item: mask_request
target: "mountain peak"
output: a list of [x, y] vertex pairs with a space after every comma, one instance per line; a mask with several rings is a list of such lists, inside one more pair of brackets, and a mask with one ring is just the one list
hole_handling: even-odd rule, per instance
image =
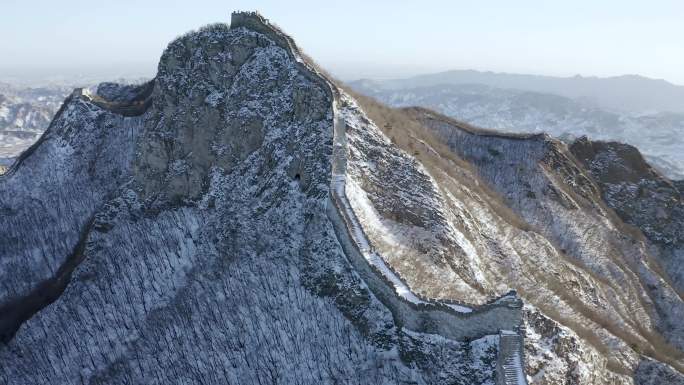
[[543, 135], [511, 136], [468, 127], [421, 110], [394, 110], [339, 88], [299, 51], [292, 39], [256, 12], [233, 13], [230, 26], [216, 23], [176, 39], [163, 51], [155, 80], [139, 85], [101, 84], [94, 94], [80, 89], [67, 99], [46, 133], [11, 173], [0, 178], [0, 340], [0, 382], [10, 384], [41, 383], [48, 374], [52, 383], [270, 383], [485, 384], [526, 384], [526, 372], [547, 383], [631, 383], [641, 367], [655, 368], [667, 376], [680, 369], [681, 326], [675, 322], [683, 304], [657, 270], [651, 269], [649, 249], [606, 209], [584, 167], [560, 144]]

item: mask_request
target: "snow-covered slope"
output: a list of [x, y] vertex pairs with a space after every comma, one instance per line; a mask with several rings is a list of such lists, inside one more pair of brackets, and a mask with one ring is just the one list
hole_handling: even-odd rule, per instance
[[[604, 382], [590, 376], [601, 375], [601, 365], [615, 373], [628, 372], [637, 369], [641, 354], [668, 362], [681, 368], [683, 335], [680, 322], [684, 309], [681, 297], [654, 260], [658, 254], [639, 233], [631, 230], [602, 201], [600, 191], [582, 165], [570, 153], [565, 145], [544, 135], [513, 136], [486, 131], [467, 126], [426, 110], [414, 109], [406, 112], [422, 122], [470, 167], [464, 167], [454, 161], [449, 168], [432, 167], [425, 163], [444, 194], [458, 196], [459, 209], [453, 211], [469, 239], [482, 259], [480, 279], [470, 279], [470, 286], [487, 289], [502, 281], [511, 284], [531, 306], [531, 314], [542, 313], [568, 327], [582, 339], [574, 344], [581, 349], [572, 354], [589, 354], [576, 363], [565, 351], [550, 363], [540, 364], [534, 360], [528, 361], [530, 374], [540, 383], [559, 383], [553, 368], [564, 362], [578, 383]], [[490, 198], [488, 207], [476, 209], [478, 203], [488, 198], [477, 188], [480, 183], [492, 188], [527, 228], [509, 216], [494, 212], [487, 218], [482, 214], [494, 207]], [[535, 338], [528, 339], [528, 355], [534, 357], [543, 345], [541, 336], [535, 345]], [[532, 323], [528, 317], [528, 336], [543, 335], [534, 325], [552, 325], [547, 321]], [[601, 364], [598, 358], [591, 359], [596, 367], [589, 369], [587, 358], [594, 348], [607, 359]], [[442, 173], [449, 171], [459, 183], [450, 184]], [[417, 152], [431, 151], [429, 147], [415, 145]], [[560, 333], [551, 339], [561, 343]], [[672, 227], [681, 229], [681, 224], [675, 223]], [[460, 263], [472, 267], [474, 263]], [[457, 190], [472, 190], [466, 193]]]
[[600, 187], [605, 201], [624, 221], [640, 229], [650, 242], [658, 246], [654, 251], [654, 255], [665, 270], [674, 287], [678, 289], [680, 293], [684, 293], [684, 266], [682, 262], [684, 255], [684, 205], [681, 187], [673, 183], [648, 165], [637, 149], [629, 145], [613, 142], [593, 142], [584, 137], [574, 142], [570, 148], [573, 153], [587, 168]]
[[[254, 14], [237, 14], [231, 27], [215, 24], [171, 42], [160, 61], [158, 77], [149, 85], [134, 89], [104, 85], [95, 96], [78, 89], [63, 106], [47, 132], [0, 181], [2, 292], [0, 296], [0, 382], [10, 384], [71, 383], [358, 383], [415, 383], [494, 383], [499, 337], [496, 331], [456, 337], [436, 335], [460, 312], [427, 299], [425, 306], [402, 301], [391, 282], [370, 287], [344, 250], [359, 247], [348, 241], [329, 217], [335, 101], [326, 81], [311, 73], [285, 37]], [[520, 319], [520, 303], [512, 296], [486, 308], [509, 308], [519, 316], [505, 328], [515, 328]], [[401, 316], [388, 302], [407, 304]], [[380, 299], [374, 290], [388, 290], [389, 295]]]
[[69, 92], [68, 88], [59, 86], [39, 88], [26, 88], [8, 85], [0, 83], [0, 131], [41, 131], [45, 130], [64, 98]]
[[599, 188], [565, 146], [544, 136], [508, 137], [476, 134], [424, 110], [396, 111], [357, 99], [335, 85], [301, 54], [291, 39], [256, 13], [236, 13], [230, 26], [212, 25], [178, 38], [163, 52], [155, 80], [137, 87], [102, 84], [95, 94], [77, 89], [66, 101], [46, 132], [0, 180], [0, 383], [185, 384], [525, 384], [654, 384], [665, 378], [682, 379], [681, 330], [674, 320], [681, 316], [682, 300], [649, 262], [649, 251], [602, 202]]

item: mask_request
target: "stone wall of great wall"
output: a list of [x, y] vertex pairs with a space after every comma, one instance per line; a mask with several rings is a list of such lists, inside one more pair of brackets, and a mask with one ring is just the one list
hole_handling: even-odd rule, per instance
[[466, 313], [457, 311], [440, 302], [431, 302], [415, 303], [407, 300], [397, 294], [393, 285], [377, 268], [369, 263], [362, 254], [352, 234], [357, 233], [348, 230], [355, 226], [354, 220], [349, 213], [351, 208], [339, 188], [337, 192], [331, 192], [330, 203], [327, 208], [329, 217], [334, 225], [338, 240], [342, 246], [351, 264], [361, 276], [376, 297], [386, 306], [390, 309], [398, 325], [417, 332], [434, 334], [438, 334], [450, 339], [464, 341], [476, 339], [486, 335], [498, 334], [500, 330], [515, 327], [520, 324], [522, 315], [521, 308], [519, 301], [494, 303], [480, 307], [474, 307], [471, 312]]
[[[333, 224], [337, 237], [349, 260], [373, 293], [392, 313], [395, 320], [399, 326], [418, 332], [436, 334], [452, 339], [462, 341], [472, 340], [487, 335], [498, 335], [504, 346], [500, 345], [497, 363], [497, 384], [507, 384], [524, 385], [526, 381], [523, 370], [522, 335], [517, 331], [522, 323], [522, 301], [511, 293], [483, 305], [476, 306], [455, 301], [444, 302], [420, 297], [421, 303], [411, 302], [398, 295], [393, 284], [389, 280], [378, 268], [368, 262], [362, 253], [359, 241], [354, 239], [356, 233], [365, 235], [348, 201], [345, 191], [346, 161], [346, 123], [335, 115], [340, 99], [340, 92], [333, 82], [311, 64], [307, 62], [292, 39], [257, 12], [234, 12], [231, 18], [231, 28], [243, 27], [265, 35], [286, 51], [294, 61], [301, 73], [313, 82], [321, 86], [330, 99], [332, 104], [334, 137], [332, 174], [327, 214]], [[447, 304], [457, 304], [470, 307], [472, 312], [458, 312]], [[513, 369], [515, 376], [508, 375]]]
[[[377, 268], [369, 263], [363, 255], [358, 242], [354, 240], [354, 233], [363, 234], [358, 221], [354, 216], [344, 191], [344, 178], [346, 174], [346, 147], [335, 145], [333, 149], [333, 174], [327, 213], [332, 222], [339, 241], [352, 265], [361, 276], [375, 296], [391, 311], [398, 325], [417, 332], [436, 334], [456, 340], [471, 340], [486, 335], [499, 335], [500, 342], [497, 363], [497, 384], [525, 385], [526, 381], [523, 371], [523, 338], [517, 330], [522, 320], [522, 305], [519, 299], [507, 299], [510, 294], [486, 304], [477, 306], [451, 301], [439, 301], [422, 297], [423, 304], [408, 301], [397, 294], [393, 285]], [[324, 74], [307, 62], [291, 38], [257, 12], [237, 12], [232, 14], [231, 28], [243, 27], [265, 35], [286, 51], [296, 64], [302, 75], [321, 87], [325, 91], [332, 103], [335, 142], [344, 143], [346, 124], [334, 115], [340, 99], [340, 91]], [[58, 117], [73, 98], [86, 98], [103, 108], [128, 116], [136, 116], [145, 111], [149, 105], [153, 81], [143, 87], [140, 100], [113, 108], [107, 101], [93, 100], [85, 95], [82, 89], [77, 89], [66, 99], [57, 115]], [[7, 177], [21, 164], [21, 160], [40, 144], [42, 137], [18, 159], [3, 177]], [[450, 308], [447, 304], [458, 304], [472, 308], [472, 312], [464, 313]], [[336, 181], [343, 185], [334, 186]], [[351, 231], [356, 226], [357, 232]]]
[[496, 385], [526, 385], [527, 381], [524, 372], [524, 360], [523, 339], [519, 332], [507, 330], [502, 330], [499, 334], [499, 351], [497, 359], [496, 380]]
[[323, 74], [312, 65], [305, 60], [302, 53], [290, 36], [285, 33], [257, 12], [234, 12], [231, 16], [231, 21], [230, 28], [236, 28], [243, 27], [262, 34], [269, 38], [286, 51], [289, 56], [293, 59], [296, 65], [303, 75], [313, 82], [320, 85], [335, 104], [339, 100], [340, 95], [336, 86]]

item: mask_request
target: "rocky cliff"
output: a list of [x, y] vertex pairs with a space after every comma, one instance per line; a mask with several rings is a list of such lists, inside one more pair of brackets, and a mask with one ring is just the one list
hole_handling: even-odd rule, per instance
[[665, 271], [665, 274], [679, 293], [684, 293], [684, 266], [682, 262], [684, 255], [684, 204], [682, 200], [681, 183], [671, 181], [652, 168], [645, 160], [637, 149], [629, 145], [613, 142], [591, 141], [585, 137], [574, 142], [569, 148], [583, 164], [597, 182], [605, 202], [627, 223], [638, 228], [653, 246], [654, 257]]
[[510, 138], [470, 131], [425, 111], [395, 111], [350, 95], [305, 59], [291, 38], [256, 13], [236, 13], [231, 25], [215, 24], [178, 38], [163, 52], [155, 80], [137, 87], [102, 84], [94, 95], [78, 89], [65, 101], [46, 133], [0, 179], [0, 383], [180, 384], [345, 383], [412, 384], [630, 384], [682, 379], [682, 332], [676, 321], [683, 305], [669, 281], [650, 262], [651, 251], [601, 199], [601, 188], [566, 148], [544, 136]]
[[[457, 190], [468, 189], [472, 192], [459, 194], [459, 205], [472, 205], [485, 199], [484, 191], [474, 194], [483, 185], [491, 189], [511, 211], [489, 219], [479, 219], [472, 211], [481, 215], [482, 209], [471, 209], [469, 215], [460, 214], [460, 220], [473, 229], [467, 236], [480, 249], [479, 256], [487, 256], [488, 265], [482, 264], [484, 276], [476, 282], [484, 289], [502, 281], [510, 283], [531, 306], [526, 319], [528, 371], [537, 383], [601, 383], [605, 381], [632, 381], [606, 378], [634, 372], [647, 360], [660, 360], [681, 369], [683, 332], [678, 321], [684, 310], [680, 292], [657, 262], [660, 251], [651, 247], [640, 232], [627, 224], [613, 211], [594, 177], [564, 144], [544, 135], [507, 135], [475, 128], [424, 109], [408, 109], [406, 113], [421, 122], [438, 141], [446, 144], [459, 158], [449, 168], [435, 169], [433, 174], [450, 172], [461, 184], [457, 188], [445, 183], [438, 184], [455, 196]], [[562, 333], [547, 317], [571, 329], [570, 335]], [[563, 364], [568, 369], [564, 378], [554, 378]], [[552, 364], [544, 363], [543, 357], [555, 356]], [[430, 147], [415, 145], [416, 150], [422, 152]], [[569, 342], [567, 338], [574, 333], [580, 338]], [[587, 355], [574, 362], [573, 354]], [[493, 262], [497, 254], [501, 260], [500, 266]], [[677, 219], [676, 210], [669, 213]]]
[[[444, 302], [406, 300], [380, 270], [368, 270], [380, 285], [371, 287], [346, 255], [360, 246], [342, 236], [351, 230], [330, 217], [336, 89], [304, 62], [287, 37], [256, 14], [244, 14], [231, 26], [213, 25], [175, 40], [163, 54], [155, 81], [137, 88], [105, 84], [93, 95], [78, 89], [67, 99], [48, 130], [0, 180], [2, 291], [0, 295], [0, 378], [5, 384], [59, 383], [369, 383], [494, 383], [499, 333], [495, 315], [491, 327], [465, 335], [438, 336], [450, 318], [461, 316]], [[520, 302], [514, 298], [488, 307], [510, 309], [518, 316], [500, 321], [513, 330], [521, 320]], [[257, 24], [243, 24], [244, 16]]]

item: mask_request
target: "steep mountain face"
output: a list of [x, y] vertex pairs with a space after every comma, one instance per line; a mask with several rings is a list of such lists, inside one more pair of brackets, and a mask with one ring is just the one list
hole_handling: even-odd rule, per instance
[[178, 38], [163, 52], [155, 80], [137, 87], [103, 83], [94, 94], [78, 89], [68, 97], [47, 131], [0, 180], [0, 382], [9, 384], [236, 383], [460, 384], [655, 384], [682, 380], [682, 299], [652, 262], [652, 247], [624, 224], [601, 199], [601, 188], [563, 144], [544, 136], [510, 137], [476, 131], [426, 110], [396, 111], [350, 95], [306, 61], [290, 38], [256, 13], [235, 13], [230, 26], [217, 24]]
[[[611, 352], [605, 364], [609, 371], [622, 372], [636, 370], [640, 358], [633, 349], [647, 357], [659, 359], [676, 366], [681, 366], [683, 335], [679, 320], [684, 309], [680, 295], [654, 261], [658, 252], [643, 241], [643, 236], [631, 230], [607, 208], [601, 197], [599, 189], [563, 144], [544, 135], [512, 136], [477, 129], [425, 110], [408, 110], [473, 168], [473, 172], [500, 195], [504, 202], [528, 227], [522, 227], [505, 216], [477, 222], [464, 215], [476, 230], [466, 236], [471, 240], [483, 235], [487, 241], [475, 242], [490, 247], [489, 251], [480, 251], [477, 255], [488, 257], [486, 269], [496, 269], [491, 256], [501, 255], [506, 263], [515, 263], [512, 268], [500, 269], [497, 275], [506, 277], [485, 279], [491, 282], [510, 282], [529, 303], [563, 325], [569, 326], [583, 339], [574, 346], [590, 349], [585, 343], [604, 354]], [[556, 384], [560, 380], [543, 369], [554, 365], [534, 364], [540, 348], [533, 343], [537, 336], [549, 338], [551, 325], [533, 312], [528, 315], [528, 344], [528, 374], [540, 374], [538, 380]], [[484, 226], [500, 231], [488, 237]], [[503, 226], [507, 222], [519, 228], [512, 231]], [[587, 362], [575, 366], [581, 374]], [[588, 383], [597, 379], [582, 378], [579, 383]], [[461, 205], [469, 200], [460, 198]], [[593, 374], [602, 372], [598, 367]]]
[[420, 106], [429, 108], [470, 124], [509, 132], [526, 133], [547, 133], [553, 137], [573, 139], [585, 135], [594, 139], [618, 141], [635, 145], [648, 157], [648, 161], [671, 178], [684, 180], [684, 143], [680, 134], [684, 127], [684, 116], [680, 113], [640, 113], [636, 110], [618, 112], [600, 107], [596, 103], [583, 99], [574, 99], [554, 94], [493, 87], [482, 84], [438, 84], [429, 86], [425, 84], [402, 88], [393, 88], [391, 82], [379, 82], [358, 81], [351, 84], [354, 89], [396, 107]]
[[[305, 63], [287, 37], [255, 14], [236, 14], [231, 26], [215, 25], [177, 39], [164, 53], [154, 82], [135, 89], [104, 84], [94, 96], [78, 89], [67, 99], [48, 130], [0, 180], [2, 217], [0, 319], [0, 382], [9, 384], [54, 383], [351, 383], [494, 383], [497, 364], [500, 329], [515, 330], [522, 316], [519, 301], [511, 294], [480, 309], [474, 306], [465, 312], [457, 305], [418, 298], [390, 273], [365, 259], [368, 251], [365, 235], [352, 226], [355, 214], [343, 210], [350, 205], [344, 193], [345, 161], [344, 132], [333, 147], [335, 125], [337, 90]], [[331, 202], [333, 157], [336, 152], [339, 195]], [[467, 338], [450, 321], [472, 326]], [[344, 119], [364, 119], [357, 109]]]
[[680, 293], [684, 293], [684, 232], [684, 204], [682, 200], [681, 186], [676, 185], [649, 166], [637, 149], [629, 145], [613, 142], [593, 142], [584, 137], [571, 144], [570, 150], [586, 167], [598, 183], [605, 201], [625, 222], [637, 227], [656, 248], [654, 255], [665, 270], [673, 285]]

